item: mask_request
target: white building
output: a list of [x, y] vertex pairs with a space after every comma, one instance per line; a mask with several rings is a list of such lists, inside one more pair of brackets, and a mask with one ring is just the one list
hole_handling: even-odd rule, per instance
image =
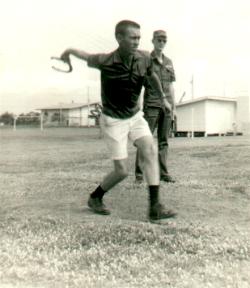
[[228, 133], [235, 133], [241, 131], [237, 131], [238, 124], [237, 121], [237, 100], [233, 98], [217, 97], [203, 97], [199, 98], [193, 99], [192, 100], [183, 102], [176, 105], [177, 115], [177, 133], [180, 135], [208, 136], [211, 135], [224, 135]]
[[250, 96], [249, 96], [245, 93], [241, 93], [242, 96], [239, 96], [237, 99], [237, 123], [238, 129], [239, 129], [245, 134], [250, 134]]
[[43, 121], [43, 125], [48, 126], [86, 126], [94, 126], [97, 124], [95, 118], [90, 118], [89, 115], [92, 115], [91, 111], [99, 108], [99, 101], [94, 103], [87, 104], [77, 103], [73, 103], [67, 104], [61, 103], [57, 105], [42, 108], [36, 109], [41, 111], [41, 117]]

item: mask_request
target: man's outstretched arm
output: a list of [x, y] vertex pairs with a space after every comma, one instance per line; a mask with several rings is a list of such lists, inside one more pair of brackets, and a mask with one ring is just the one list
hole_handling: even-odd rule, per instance
[[70, 55], [72, 55], [82, 60], [83, 60], [87, 61], [89, 56], [90, 56], [90, 54], [82, 50], [74, 49], [75, 48], [71, 48], [67, 49], [62, 53], [60, 58], [65, 62], [69, 63], [70, 61]]

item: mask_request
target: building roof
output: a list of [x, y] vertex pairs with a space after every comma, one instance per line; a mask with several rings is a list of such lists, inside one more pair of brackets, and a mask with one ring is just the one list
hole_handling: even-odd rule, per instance
[[100, 104], [100, 102], [93, 102], [91, 103], [60, 103], [56, 105], [50, 106], [45, 107], [37, 108], [37, 110], [54, 110], [67, 109], [67, 110], [80, 108], [84, 107], [88, 107], [86, 106], [91, 105]]
[[234, 98], [225, 97], [213, 96], [204, 96], [206, 97], [201, 97], [193, 99], [179, 103], [176, 104], [177, 108], [178, 106], [182, 106], [189, 105], [195, 103], [209, 100], [216, 101], [233, 102], [237, 103], [236, 102], [238, 101]]

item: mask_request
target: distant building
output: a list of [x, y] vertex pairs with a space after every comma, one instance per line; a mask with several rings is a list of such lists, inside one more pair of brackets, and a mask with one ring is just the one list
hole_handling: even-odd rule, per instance
[[247, 91], [242, 91], [244, 92], [240, 94], [243, 96], [239, 96], [237, 99], [237, 123], [238, 129], [239, 129], [245, 134], [250, 134], [250, 97], [248, 94], [247, 96]]
[[233, 98], [217, 97], [208, 97], [210, 96], [193, 99], [176, 105], [177, 115], [177, 135], [190, 136], [203, 136], [218, 135], [235, 134], [239, 132], [238, 130], [237, 115], [237, 100]]
[[94, 118], [89, 117], [91, 109], [95, 109], [99, 102], [96, 102], [88, 104], [76, 103], [64, 104], [66, 103], [61, 103], [57, 105], [45, 107], [37, 109], [41, 111], [41, 116], [43, 120], [43, 125], [48, 126], [69, 126], [82, 127], [95, 126], [96, 122]]

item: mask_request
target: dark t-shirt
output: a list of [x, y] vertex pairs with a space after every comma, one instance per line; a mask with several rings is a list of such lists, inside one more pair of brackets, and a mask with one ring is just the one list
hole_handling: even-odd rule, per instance
[[145, 76], [152, 74], [152, 59], [148, 52], [137, 50], [133, 57], [130, 67], [124, 64], [119, 54], [119, 50], [115, 50], [114, 52], [107, 54], [96, 54], [89, 56], [87, 62], [89, 67], [98, 68], [101, 72], [101, 94], [103, 109], [103, 113], [114, 118], [120, 118], [122, 119], [129, 118], [136, 114], [139, 110], [138, 101], [143, 84]]
[[[164, 55], [163, 56], [163, 61], [162, 65], [157, 59], [154, 53], [152, 51], [151, 55], [153, 62], [153, 70], [157, 75], [161, 83], [164, 92], [170, 104], [174, 104], [173, 101], [172, 97], [170, 93], [170, 88], [169, 90], [170, 83], [175, 81], [175, 74], [173, 66], [171, 59], [170, 59]], [[162, 107], [162, 102], [158, 95], [150, 85], [149, 83], [145, 78], [145, 82], [144, 84], [145, 88], [144, 97], [144, 106], [155, 107]]]

